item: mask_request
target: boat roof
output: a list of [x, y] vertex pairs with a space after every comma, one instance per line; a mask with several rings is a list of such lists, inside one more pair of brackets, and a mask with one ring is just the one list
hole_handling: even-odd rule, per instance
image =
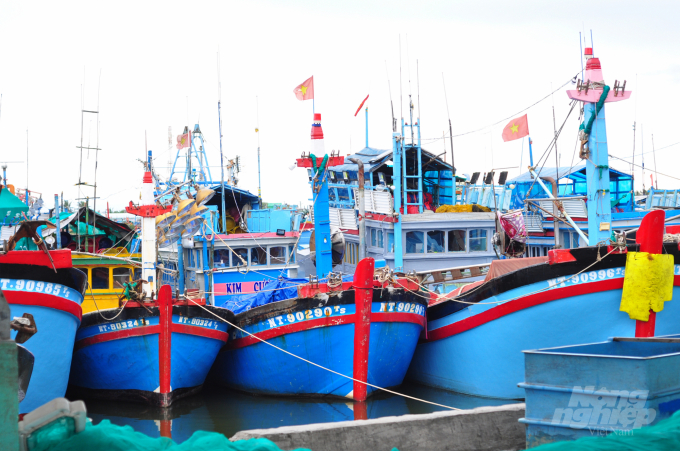
[[[381, 149], [366, 147], [360, 151], [345, 157], [345, 162], [343, 165], [331, 166], [332, 170], [337, 172], [348, 171], [358, 171], [358, 166], [350, 161], [350, 158], [355, 158], [361, 160], [364, 164], [364, 172], [369, 173], [375, 171], [392, 159], [393, 149]], [[438, 155], [433, 154], [421, 148], [422, 156], [422, 163], [424, 170], [452, 170], [452, 165], [439, 158], [446, 153]], [[415, 147], [405, 146], [406, 153], [416, 148]], [[463, 177], [455, 176], [460, 180], [466, 180]]]
[[[557, 168], [553, 167], [543, 167], [538, 174], [541, 177], [549, 177], [555, 179], [569, 178], [578, 181], [586, 181], [586, 162], [582, 162], [572, 167], [561, 167]], [[526, 172], [505, 182], [507, 183], [512, 183], [533, 182], [534, 178], [530, 172]], [[610, 180], [627, 179], [632, 179], [631, 175], [617, 170], [610, 167]]]

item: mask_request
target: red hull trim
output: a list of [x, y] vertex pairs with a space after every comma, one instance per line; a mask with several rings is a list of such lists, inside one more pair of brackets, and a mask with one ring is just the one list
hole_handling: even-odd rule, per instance
[[10, 305], [30, 305], [60, 310], [68, 313], [76, 317], [80, 323], [82, 319], [82, 308], [77, 302], [54, 296], [50, 294], [21, 291], [15, 291], [5, 290], [4, 293], [6, 299]]
[[[287, 325], [267, 330], [254, 334], [263, 340], [267, 340], [288, 334], [315, 328], [341, 325], [355, 323], [355, 314], [350, 314], [338, 317], [321, 318]], [[408, 322], [421, 325], [424, 329], [426, 320], [425, 317], [415, 314], [399, 312], [371, 312], [371, 322]], [[261, 341], [251, 335], [243, 338], [232, 340], [226, 345], [225, 349], [239, 349], [259, 342]]]
[[[74, 348], [75, 351], [94, 344], [137, 336], [151, 335], [160, 333], [160, 325], [153, 325], [105, 333], [89, 337], [76, 341]], [[225, 332], [203, 328], [197, 326], [181, 325], [172, 323], [171, 332], [198, 336], [215, 339], [225, 342], [227, 342], [229, 335]]]
[[[619, 289], [623, 288], [623, 278], [593, 282], [548, 290], [511, 301], [457, 322], [429, 331], [427, 339], [421, 339], [418, 343], [426, 343], [443, 339], [475, 328], [507, 315], [541, 304], [574, 296]], [[680, 276], [674, 276], [674, 286], [680, 286]]]

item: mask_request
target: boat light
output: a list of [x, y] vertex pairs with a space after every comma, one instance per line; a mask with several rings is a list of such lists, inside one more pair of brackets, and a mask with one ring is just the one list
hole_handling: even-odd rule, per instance
[[197, 205], [201, 206], [205, 205], [215, 194], [215, 191], [211, 189], [207, 188], [199, 189], [195, 197]]

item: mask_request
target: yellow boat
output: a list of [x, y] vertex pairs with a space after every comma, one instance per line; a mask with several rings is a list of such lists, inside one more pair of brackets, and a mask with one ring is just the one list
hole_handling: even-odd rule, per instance
[[92, 255], [72, 254], [73, 265], [87, 274], [89, 286], [86, 292], [82, 305], [83, 314], [93, 311], [119, 307], [119, 299], [123, 291], [123, 284], [141, 278], [141, 267], [121, 260], [126, 259], [141, 262], [141, 253], [130, 254], [125, 248], [117, 247], [108, 249], [97, 256]]

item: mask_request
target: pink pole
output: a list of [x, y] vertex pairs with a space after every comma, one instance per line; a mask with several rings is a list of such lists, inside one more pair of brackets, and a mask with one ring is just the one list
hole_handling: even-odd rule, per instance
[[[374, 258], [365, 258], [358, 263], [355, 271], [353, 285], [355, 292], [355, 305], [356, 309], [355, 318], [354, 352], [353, 369], [353, 377], [359, 381], [367, 382], [369, 349], [372, 297], [373, 293]], [[353, 386], [353, 399], [356, 401], [365, 401], [367, 397], [367, 386], [361, 382], [354, 381]]]
[[159, 320], [160, 325], [159, 340], [159, 368], [160, 390], [160, 406], [165, 407], [170, 405], [171, 367], [171, 335], [172, 313], [172, 291], [170, 285], [163, 285], [158, 292]]

